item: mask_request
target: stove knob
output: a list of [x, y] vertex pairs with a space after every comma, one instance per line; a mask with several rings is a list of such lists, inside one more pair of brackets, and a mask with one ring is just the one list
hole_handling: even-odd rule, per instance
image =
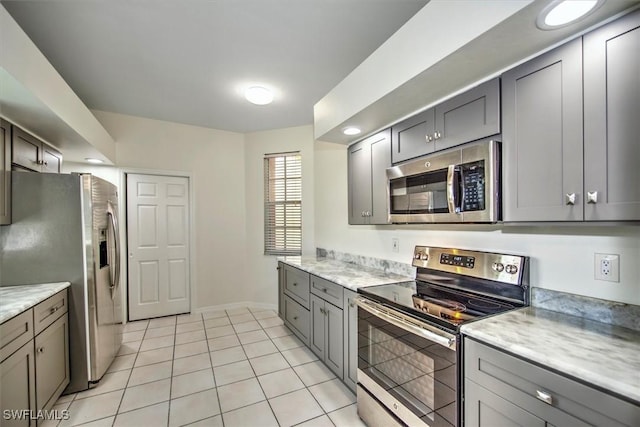
[[517, 266], [515, 265], [507, 265], [506, 268], [506, 272], [510, 274], [515, 274], [518, 270]]
[[422, 253], [424, 254], [421, 254], [420, 258], [422, 259], [420, 260], [426, 260], [428, 259], [428, 255], [426, 253]]
[[505, 267], [504, 266], [502, 263], [496, 262], [492, 265], [493, 270], [499, 273], [503, 271]]

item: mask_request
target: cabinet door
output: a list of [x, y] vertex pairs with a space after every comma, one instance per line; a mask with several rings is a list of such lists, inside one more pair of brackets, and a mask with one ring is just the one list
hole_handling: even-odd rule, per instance
[[311, 295], [310, 302], [311, 330], [309, 342], [309, 346], [313, 352], [317, 355], [320, 360], [324, 361], [325, 357], [325, 318], [324, 311], [325, 301], [314, 295]]
[[278, 268], [277, 266], [278, 276], [278, 313], [280, 318], [284, 320], [284, 266], [282, 262], [278, 262]]
[[440, 104], [435, 107], [435, 149], [440, 150], [500, 133], [500, 78], [495, 78]]
[[[36, 421], [31, 419], [22, 412], [26, 410], [36, 413], [35, 377], [35, 369], [33, 341], [30, 341], [17, 351], [0, 363], [0, 407], [3, 412], [2, 417], [0, 417], [0, 426], [5, 427], [17, 427], [36, 426]], [[7, 417], [11, 419], [5, 419], [4, 414], [5, 410], [21, 412], [23, 417]]]
[[387, 129], [368, 139], [370, 141], [371, 187], [371, 193], [372, 197], [369, 220], [369, 224], [389, 224], [388, 207], [387, 180], [386, 169], [391, 166], [391, 130]]
[[12, 128], [12, 164], [20, 169], [24, 169], [32, 171], [40, 172], [41, 168], [42, 154], [41, 152], [42, 142], [18, 128], [14, 126]]
[[435, 113], [433, 108], [432, 108], [409, 118], [399, 123], [391, 128], [392, 136], [392, 148], [391, 159], [394, 164], [435, 151], [434, 141], [433, 137], [435, 128]]
[[42, 161], [41, 172], [46, 173], [61, 173], [62, 161], [62, 154], [58, 151], [51, 147], [43, 143], [42, 150]]
[[574, 221], [583, 219], [583, 147], [582, 114], [582, 42], [577, 39], [506, 72], [502, 77], [503, 145], [503, 221]]
[[36, 389], [36, 402], [38, 410], [50, 409], [69, 382], [69, 350], [67, 313], [39, 334], [35, 339], [36, 368], [37, 372]]
[[356, 225], [368, 223], [365, 213], [371, 209], [372, 198], [371, 173], [371, 146], [363, 140], [349, 147], [348, 152], [348, 195], [349, 215], [348, 213], [349, 224]]
[[590, 193], [596, 196], [596, 201], [586, 199], [585, 207], [585, 220], [640, 220], [640, 169], [638, 165], [640, 158], [640, 115], [640, 12], [637, 11], [584, 36], [584, 147], [585, 175], [584, 189], [586, 197]]
[[11, 125], [7, 122], [1, 119], [0, 120], [0, 225], [9, 224], [11, 223], [11, 173]]
[[464, 418], [466, 427], [492, 427], [496, 426], [509, 427], [533, 427], [537, 426], [542, 427], [546, 426], [545, 421], [539, 418], [470, 380], [465, 380], [465, 398], [464, 398], [465, 410]]
[[325, 354], [324, 363], [342, 380], [344, 377], [343, 371], [344, 363], [344, 349], [343, 310], [329, 303], [325, 303], [324, 311], [325, 319]]
[[344, 331], [344, 381], [355, 393], [357, 380], [358, 344], [357, 321], [357, 307], [354, 301], [358, 293], [345, 289], [344, 292], [344, 309], [343, 313]]

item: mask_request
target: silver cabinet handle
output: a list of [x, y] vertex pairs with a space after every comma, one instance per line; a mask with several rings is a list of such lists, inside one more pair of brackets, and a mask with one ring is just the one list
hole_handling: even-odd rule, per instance
[[41, 347], [37, 349], [37, 352], [41, 354], [44, 353], [44, 349], [45, 351], [44, 347]]
[[565, 195], [565, 199], [566, 205], [575, 205], [576, 199], [576, 194], [574, 193], [569, 193]]
[[441, 138], [441, 136], [442, 136], [440, 132], [436, 131], [434, 134], [434, 139], [436, 139], [436, 140]]
[[355, 306], [355, 303], [351, 302], [350, 304], [349, 302], [349, 306], [352, 308], [356, 307]]
[[323, 288], [322, 290], [325, 294], [326, 292], [327, 294], [328, 290], [327, 288]]
[[50, 309], [50, 313], [53, 314], [58, 311], [59, 307], [53, 307]]
[[297, 284], [295, 281], [293, 284], [294, 287], [298, 285]]
[[592, 204], [596, 204], [598, 200], [598, 192], [596, 191], [592, 191], [594, 192], [587, 192], [587, 203]]
[[293, 320], [297, 320], [298, 318], [298, 316], [294, 316], [293, 319]]
[[433, 141], [433, 137], [432, 136], [427, 134], [428, 135], [425, 135], [426, 142], [429, 143], [427, 142], [431, 142]]
[[552, 405], [553, 401], [552, 395], [544, 391], [536, 390], [536, 398], [550, 405]]

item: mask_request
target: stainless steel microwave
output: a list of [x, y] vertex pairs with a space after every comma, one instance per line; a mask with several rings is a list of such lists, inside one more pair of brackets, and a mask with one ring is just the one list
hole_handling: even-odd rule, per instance
[[500, 173], [500, 142], [493, 139], [485, 139], [411, 160], [387, 169], [389, 208], [389, 223], [493, 223], [501, 220]]

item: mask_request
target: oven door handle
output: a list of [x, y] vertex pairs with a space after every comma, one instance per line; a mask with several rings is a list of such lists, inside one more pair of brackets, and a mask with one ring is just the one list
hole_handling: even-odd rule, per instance
[[455, 351], [456, 349], [456, 336], [424, 323], [390, 310], [381, 305], [359, 296], [355, 298], [356, 304], [361, 308], [374, 315], [404, 330]]

